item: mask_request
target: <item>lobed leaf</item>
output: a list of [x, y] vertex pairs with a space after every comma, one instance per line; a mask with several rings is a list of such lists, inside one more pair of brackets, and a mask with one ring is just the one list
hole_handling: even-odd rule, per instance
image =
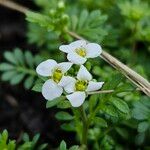
[[112, 97], [111, 99], [111, 103], [119, 110], [124, 113], [129, 113], [130, 111], [128, 106], [126, 102], [121, 99], [116, 97]]

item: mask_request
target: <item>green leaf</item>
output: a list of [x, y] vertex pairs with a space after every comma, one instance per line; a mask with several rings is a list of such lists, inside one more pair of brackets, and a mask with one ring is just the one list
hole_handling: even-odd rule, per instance
[[36, 134], [33, 138], [32, 143], [32, 148], [33, 146], [34, 148], [37, 143], [40, 137], [40, 134]]
[[24, 84], [24, 86], [26, 89], [30, 89], [32, 86], [34, 81], [34, 77], [33, 76], [29, 76], [25, 81]]
[[20, 64], [24, 65], [24, 55], [22, 51], [18, 48], [17, 47], [14, 51], [14, 55], [16, 59], [17, 59]]
[[46, 108], [50, 108], [56, 106], [60, 101], [65, 100], [65, 96], [60, 96], [60, 97], [50, 101], [47, 101], [46, 106]]
[[145, 121], [141, 122], [138, 124], [138, 132], [146, 132], [147, 129], [148, 131], [149, 126], [150, 128], [149, 122]]
[[134, 118], [138, 120], [149, 120], [150, 116], [150, 103], [149, 98], [148, 100], [144, 98], [146, 97], [140, 97], [142, 98], [138, 101], [136, 101], [133, 103], [133, 107], [134, 107], [132, 111], [132, 115], [133, 117]]
[[34, 59], [31, 52], [27, 51], [25, 53], [25, 57], [27, 65], [32, 68], [34, 68]]
[[7, 81], [11, 80], [14, 76], [16, 76], [17, 73], [14, 71], [7, 71], [3, 73], [1, 77], [1, 78], [3, 81]]
[[97, 105], [98, 95], [96, 94], [92, 95], [91, 95], [89, 99], [89, 108], [90, 112], [93, 112], [96, 105]]
[[108, 127], [107, 123], [103, 118], [95, 117], [94, 120], [95, 123], [101, 127]]
[[83, 10], [80, 15], [78, 22], [80, 22], [78, 24], [78, 28], [81, 28], [79, 29], [83, 28], [86, 21], [89, 13], [88, 12], [87, 10]]
[[50, 23], [51, 21], [51, 19], [47, 16], [43, 15], [39, 13], [36, 13], [31, 11], [27, 11], [26, 16], [26, 20], [28, 20], [30, 22], [36, 23], [43, 27], [47, 27], [52, 30], [53, 28]]
[[16, 144], [15, 140], [12, 140], [8, 139], [8, 134], [7, 130], [4, 130], [0, 135], [0, 149], [5, 150], [5, 149], [8, 150], [6, 149], [11, 150], [15, 150]]
[[112, 97], [111, 99], [111, 103], [118, 109], [122, 112], [125, 113], [129, 113], [130, 111], [128, 106], [126, 102], [121, 99], [114, 97], [116, 98]]
[[7, 141], [8, 137], [8, 131], [6, 130], [5, 129], [2, 133], [1, 140], [6, 141]]
[[149, 97], [145, 96], [141, 97], [141, 100], [140, 100], [143, 105], [150, 109], [150, 101]]
[[146, 113], [143, 111], [136, 108], [135, 107], [132, 111], [132, 114], [133, 118], [138, 119], [136, 120], [141, 120], [148, 119], [148, 117], [147, 113]]
[[10, 64], [6, 63], [1, 63], [0, 66], [0, 71], [6, 71], [14, 69], [14, 66]]
[[15, 150], [16, 146], [16, 144], [15, 140], [11, 140], [13, 141], [9, 141], [8, 146], [8, 150]]
[[61, 112], [56, 113], [55, 117], [59, 120], [73, 120], [74, 117], [67, 112], [65, 112], [61, 111]]
[[17, 61], [14, 55], [12, 54], [14, 53], [9, 52], [5, 52], [4, 55], [5, 59], [10, 62], [14, 64], [17, 64]]
[[79, 150], [79, 146], [77, 145], [75, 145], [71, 147], [70, 146], [69, 150]]
[[24, 133], [22, 138], [24, 142], [29, 142], [30, 138], [29, 140], [29, 135], [26, 133]]
[[144, 133], [140, 133], [136, 136], [135, 141], [137, 145], [141, 145], [144, 141], [145, 137], [145, 133], [143, 132]]
[[76, 28], [78, 23], [78, 19], [77, 16], [73, 15], [71, 18], [72, 31], [73, 30], [74, 32]]
[[39, 146], [38, 149], [39, 150], [43, 150], [47, 148], [48, 144], [43, 144]]
[[125, 139], [127, 140], [129, 137], [129, 135], [126, 129], [117, 127], [115, 128], [119, 135], [120, 135]]
[[120, 74], [116, 74], [114, 75], [113, 75], [110, 81], [105, 84], [104, 85], [104, 89], [113, 89], [117, 88], [118, 85], [122, 82], [123, 78], [124, 77]]
[[71, 107], [71, 105], [69, 101], [67, 100], [63, 100], [65, 101], [61, 101], [57, 104], [57, 108], [63, 109], [67, 109]]
[[43, 83], [37, 83], [33, 86], [32, 90], [36, 92], [41, 92], [42, 90]]
[[32, 142], [25, 142], [23, 145], [19, 146], [18, 150], [22, 150], [31, 149], [32, 145]]
[[65, 123], [61, 125], [61, 129], [65, 130], [66, 131], [70, 131], [68, 132], [72, 131], [75, 131], [75, 127], [73, 123]]
[[[9, 81], [12, 85], [18, 84], [22, 81], [25, 76], [26, 76], [26, 80], [24, 82], [24, 87], [28, 89], [31, 88], [31, 87], [37, 78], [34, 66], [35, 65], [34, 58], [30, 52], [25, 52], [25, 54], [19, 49], [15, 48], [13, 52], [8, 52], [5, 54], [7, 58], [9, 61], [10, 63], [10, 56], [14, 58], [17, 62], [17, 64], [3, 63], [0, 64], [0, 71], [2, 71], [2, 80], [5, 81]], [[24, 61], [27, 59], [27, 62]], [[38, 56], [37, 54], [35, 57]], [[28, 63], [28, 67], [27, 65]], [[32, 67], [34, 68], [31, 68]], [[5, 72], [6, 71], [8, 72]]]
[[59, 150], [67, 150], [67, 146], [64, 140], [62, 141], [61, 142], [59, 148]]
[[43, 60], [43, 58], [38, 55], [34, 57], [34, 59], [35, 65], [39, 65]]
[[118, 114], [116, 110], [113, 106], [109, 105], [107, 106], [103, 106], [101, 109], [107, 114], [113, 117], [118, 117]]
[[98, 76], [102, 73], [100, 72], [102, 72], [100, 67], [98, 66], [94, 66], [93, 69], [93, 73]]
[[118, 93], [128, 91], [132, 91], [136, 89], [129, 83], [125, 83], [121, 85], [117, 87], [118, 88], [114, 91]]
[[94, 41], [102, 41], [107, 34], [108, 31], [106, 30], [102, 30], [103, 28], [104, 22], [106, 21], [107, 17], [103, 15], [102, 16], [99, 10], [94, 10], [89, 13], [87, 10], [83, 10], [79, 15], [80, 16], [74, 16], [74, 15], [72, 16], [70, 22], [71, 20], [71, 29], [77, 33], [85, 37], [87, 37], [87, 39]]
[[23, 79], [25, 75], [26, 74], [21, 73], [23, 74], [18, 74], [11, 79], [10, 82], [13, 86], [14, 85], [20, 83]]

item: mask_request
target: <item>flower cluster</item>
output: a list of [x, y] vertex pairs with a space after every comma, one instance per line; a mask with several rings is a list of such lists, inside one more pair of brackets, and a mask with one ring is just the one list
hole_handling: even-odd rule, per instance
[[[70, 61], [68, 62], [57, 63], [55, 60], [49, 59], [41, 63], [37, 66], [36, 71], [40, 76], [48, 77], [49, 78], [43, 85], [42, 90], [42, 94], [46, 100], [53, 100], [59, 97], [63, 94], [63, 90], [64, 90], [66, 94], [67, 92], [66, 97], [70, 102], [73, 107], [78, 107], [82, 105], [86, 98], [88, 92], [95, 91], [99, 90], [102, 86], [104, 82], [97, 82], [93, 80], [92, 76], [87, 69], [83, 65], [87, 60], [88, 58], [92, 58], [96, 57], [100, 55], [102, 51], [101, 46], [95, 43], [88, 43], [87, 45], [86, 41], [82, 40], [78, 40], [68, 45], [63, 45], [59, 47], [60, 50], [66, 53], [67, 53], [67, 59]], [[76, 77], [69, 76], [67, 75], [67, 71], [71, 68], [73, 64], [80, 65], [80, 67]]]

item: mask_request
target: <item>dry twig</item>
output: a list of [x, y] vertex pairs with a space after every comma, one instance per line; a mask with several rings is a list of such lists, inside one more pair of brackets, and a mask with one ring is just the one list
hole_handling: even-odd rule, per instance
[[29, 9], [14, 2], [9, 0], [0, 0], [0, 4], [11, 9], [13, 9], [22, 13], [25, 14]]

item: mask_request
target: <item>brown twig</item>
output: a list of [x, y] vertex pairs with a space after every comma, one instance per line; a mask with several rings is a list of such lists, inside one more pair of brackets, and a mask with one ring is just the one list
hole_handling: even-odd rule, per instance
[[0, 4], [11, 9], [18, 11], [24, 14], [29, 10], [29, 9], [14, 2], [9, 0], [0, 0]]
[[[101, 55], [101, 59], [102, 58], [111, 65], [118, 70], [123, 74], [134, 84], [142, 91], [147, 95], [150, 97], [150, 83], [144, 78], [133, 70], [127, 66], [111, 55], [105, 51], [103, 51]], [[29, 9], [25, 7], [15, 3], [9, 0], [0, 0], [0, 4], [6, 7], [13, 9], [22, 13], [26, 14], [26, 13]], [[66, 30], [66, 34], [67, 33], [73, 37], [77, 39], [83, 39], [87, 41], [87, 40], [75, 33], [71, 31]]]
[[101, 55], [102, 58], [115, 68], [119, 70], [132, 82], [142, 91], [147, 95], [150, 97], [150, 83], [143, 77], [127, 66], [114, 57], [107, 53], [108, 52], [103, 51]]

